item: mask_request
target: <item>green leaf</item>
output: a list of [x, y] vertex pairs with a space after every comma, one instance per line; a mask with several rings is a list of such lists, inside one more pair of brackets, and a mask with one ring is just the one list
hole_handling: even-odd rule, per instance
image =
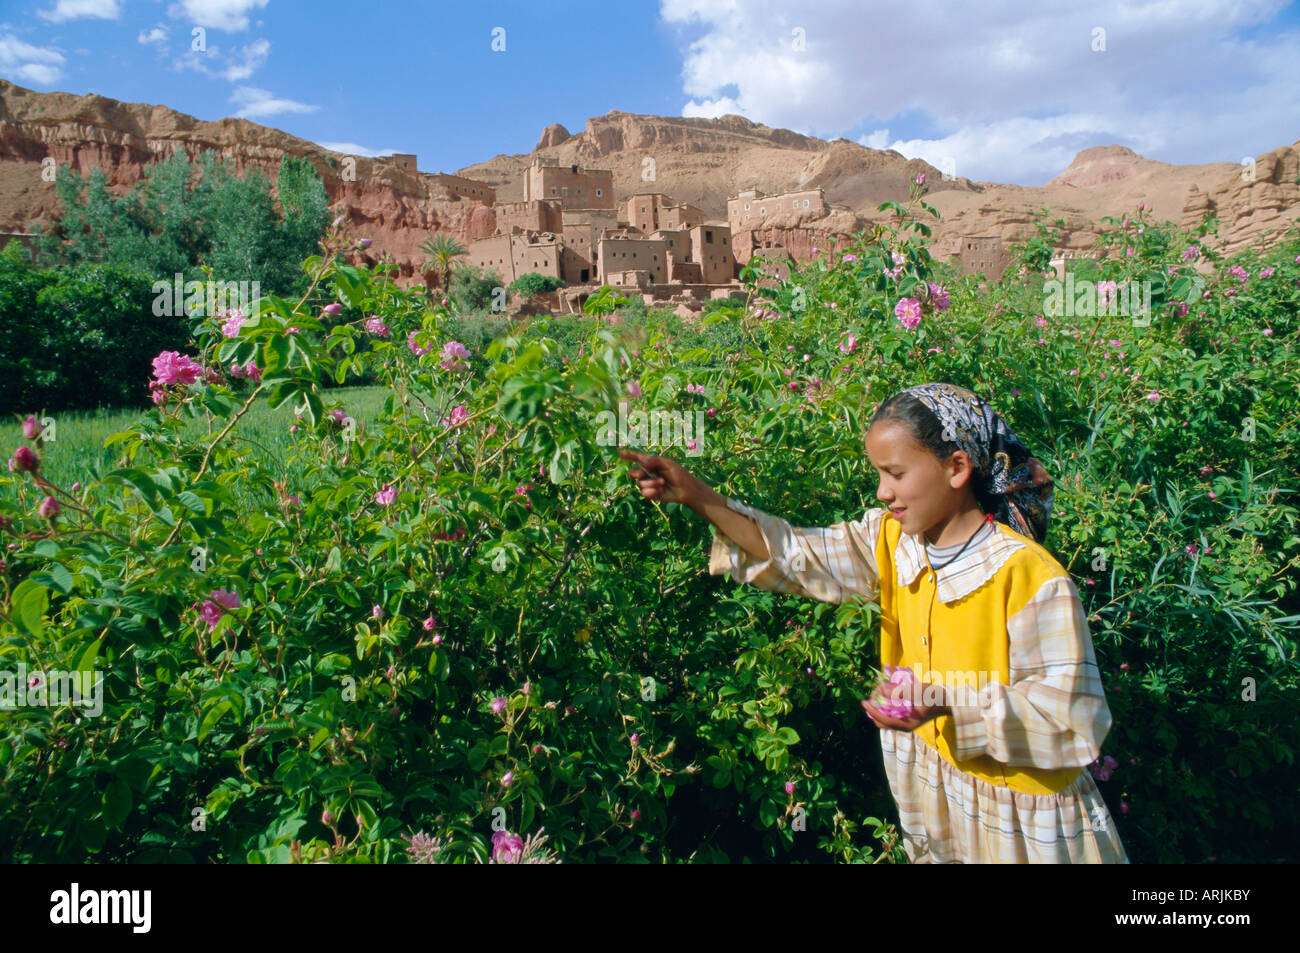
[[43, 616], [49, 605], [48, 589], [29, 580], [25, 580], [15, 588], [12, 600], [14, 620], [20, 630], [30, 637], [39, 637], [45, 628]]
[[103, 814], [104, 822], [109, 828], [116, 829], [120, 827], [129, 813], [132, 805], [132, 798], [129, 786], [119, 780], [113, 780], [107, 787], [103, 796]]
[[233, 706], [229, 699], [222, 699], [210, 708], [204, 716], [197, 737], [197, 741], [202, 741], [207, 734], [213, 729], [222, 716], [231, 711]]
[[90, 643], [82, 652], [76, 663], [76, 670], [86, 672], [93, 671], [95, 662], [98, 657], [102, 644], [102, 637]]

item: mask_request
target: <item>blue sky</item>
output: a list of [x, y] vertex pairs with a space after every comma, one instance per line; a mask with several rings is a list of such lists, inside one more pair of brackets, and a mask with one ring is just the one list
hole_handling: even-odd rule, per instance
[[971, 178], [1038, 186], [1063, 169], [1081, 148], [1117, 143], [1170, 163], [1234, 162], [1300, 139], [1300, 11], [1291, 0], [1181, 0], [1173, 2], [939, 0], [686, 0], [529, 3], [297, 0], [40, 0], [0, 12], [0, 77], [39, 91], [93, 92], [123, 101], [157, 103], [208, 120], [239, 116], [357, 155], [416, 152], [423, 171], [452, 171], [500, 153], [527, 153], [552, 121], [580, 132], [587, 118], [610, 111], [695, 116], [738, 114], [768, 125], [895, 150]]

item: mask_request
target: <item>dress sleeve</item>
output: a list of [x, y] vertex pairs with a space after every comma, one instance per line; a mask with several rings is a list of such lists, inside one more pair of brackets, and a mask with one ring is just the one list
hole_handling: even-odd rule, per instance
[[861, 596], [871, 601], [879, 601], [879, 581], [874, 551], [887, 508], [870, 508], [860, 520], [841, 522], [826, 528], [796, 528], [786, 521], [727, 497], [727, 507], [751, 518], [757, 525], [769, 552], [769, 560], [759, 561], [715, 527], [708, 568], [711, 575], [728, 574], [735, 581], [775, 592], [795, 594], [825, 602], [841, 603], [855, 596]]
[[989, 683], [979, 691], [976, 704], [954, 704], [952, 715], [956, 740], [953, 755], [960, 760], [985, 754], [1004, 764], [1047, 769], [1082, 767], [1095, 760], [1112, 723], [1084, 611], [1075, 586], [1067, 576], [1049, 579], [1027, 605], [1008, 620], [1010, 684]]

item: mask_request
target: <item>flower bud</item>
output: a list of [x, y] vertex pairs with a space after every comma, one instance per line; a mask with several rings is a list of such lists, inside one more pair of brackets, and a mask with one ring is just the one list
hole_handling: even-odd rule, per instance
[[35, 441], [40, 434], [42, 429], [34, 415], [30, 415], [23, 423], [23, 432], [26, 439]]
[[323, 309], [323, 313], [331, 316], [339, 314], [342, 310], [342, 306], [336, 302], [325, 306]]
[[359, 241], [359, 247], [363, 249], [369, 248], [372, 244], [372, 239], [368, 238], [364, 238]]
[[639, 744], [639, 734], [633, 733], [631, 736], [630, 740], [632, 747], [637, 747]]
[[31, 448], [24, 445], [18, 447], [14, 452], [11, 462], [11, 469], [22, 471], [26, 471], [35, 472], [39, 466], [39, 461], [36, 455]]
[[321, 819], [321, 823], [326, 826], [332, 826], [333, 824], [334, 818], [331, 812], [327, 808], [322, 812]]
[[61, 510], [57, 501], [51, 496], [46, 496], [42, 501], [39, 507], [40, 515], [48, 519], [52, 519], [58, 516]]
[[785, 793], [788, 795], [794, 795], [795, 785], [793, 781], [787, 781], [784, 787]]

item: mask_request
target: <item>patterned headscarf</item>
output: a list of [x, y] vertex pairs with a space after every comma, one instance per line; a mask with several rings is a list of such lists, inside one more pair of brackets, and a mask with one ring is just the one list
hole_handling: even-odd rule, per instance
[[977, 496], [989, 514], [1015, 531], [1043, 543], [1053, 501], [1053, 480], [992, 407], [968, 390], [948, 383], [927, 383], [903, 391], [919, 400], [934, 413], [943, 429], [943, 438], [955, 444], [969, 455], [975, 471], [972, 480]]

